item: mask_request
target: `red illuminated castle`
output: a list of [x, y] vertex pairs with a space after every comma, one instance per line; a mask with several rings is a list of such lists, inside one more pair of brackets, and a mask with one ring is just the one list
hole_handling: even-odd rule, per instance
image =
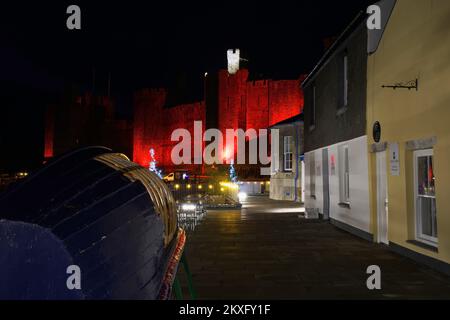
[[[168, 105], [169, 91], [164, 88], [139, 90], [134, 96], [133, 123], [116, 119], [112, 101], [108, 98], [94, 96], [87, 94], [56, 108], [51, 108], [47, 110], [44, 154], [46, 159], [82, 145], [102, 145], [110, 147], [116, 151], [125, 153], [137, 163], [148, 168], [151, 160], [150, 149], [154, 149], [157, 166], [167, 172], [175, 168], [171, 160], [171, 150], [178, 142], [171, 142], [172, 132], [176, 129], [187, 129], [194, 137], [194, 121], [202, 121], [203, 131], [210, 128], [217, 128], [225, 135], [227, 129], [266, 129], [277, 123], [302, 113], [304, 100], [300, 85], [304, 77], [292, 80], [250, 80], [248, 70], [235, 68], [230, 72], [230, 64], [228, 70], [220, 70], [212, 74], [205, 74], [204, 98], [196, 103]], [[203, 171], [204, 166], [183, 166], [183, 170]]]
[[266, 129], [272, 125], [292, 117], [301, 113], [303, 109], [303, 96], [300, 86], [302, 76], [295, 80], [268, 80], [248, 81], [249, 73], [247, 69], [242, 69], [231, 75], [227, 70], [221, 70], [215, 75], [205, 75], [205, 99], [195, 103], [166, 107], [167, 89], [145, 89], [135, 93], [134, 114], [133, 145], [133, 161], [147, 167], [150, 160], [149, 149], [153, 148], [157, 156], [158, 166], [168, 169], [172, 169], [171, 150], [178, 142], [171, 142], [171, 133], [178, 128], [188, 129], [193, 137], [193, 121], [203, 121], [203, 130], [216, 127], [225, 135], [226, 129]]

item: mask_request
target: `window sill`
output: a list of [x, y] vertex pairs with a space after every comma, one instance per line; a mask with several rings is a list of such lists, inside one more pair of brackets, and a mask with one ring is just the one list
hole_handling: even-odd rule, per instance
[[337, 117], [341, 116], [346, 113], [348, 109], [347, 106], [346, 106], [339, 108], [337, 111], [336, 116], [339, 116]]
[[437, 253], [438, 252], [438, 248], [436, 247], [425, 243], [417, 240], [407, 240], [407, 244], [408, 243], [426, 250]]
[[350, 203], [342, 202], [337, 204], [339, 205], [337, 206], [341, 206], [340, 207], [349, 209], [351, 208]]

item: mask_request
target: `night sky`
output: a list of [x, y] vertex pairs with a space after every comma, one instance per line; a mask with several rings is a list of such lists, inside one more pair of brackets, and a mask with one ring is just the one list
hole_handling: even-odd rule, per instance
[[[111, 73], [111, 95], [118, 101], [118, 111], [121, 117], [131, 117], [133, 91], [140, 88], [163, 86], [172, 88], [184, 86], [183, 99], [195, 101], [201, 98], [202, 74], [226, 67], [226, 48], [241, 48], [241, 57], [248, 60], [247, 65], [253, 77], [293, 79], [311, 70], [324, 52], [323, 39], [338, 35], [359, 11], [375, 1], [363, 0], [309, 0], [285, 2], [281, 1], [190, 1], [157, 3], [153, 1], [60, 1], [53, 3], [38, 1], [9, 4], [2, 3], [0, 21], [0, 148], [0, 169], [18, 170], [32, 168], [42, 161], [44, 108], [48, 103], [57, 103], [65, 91], [81, 92], [94, 90], [93, 74], [95, 69], [95, 93], [106, 94], [108, 73]], [[70, 31], [66, 27], [66, 7], [74, 3], [81, 7], [82, 29]]]

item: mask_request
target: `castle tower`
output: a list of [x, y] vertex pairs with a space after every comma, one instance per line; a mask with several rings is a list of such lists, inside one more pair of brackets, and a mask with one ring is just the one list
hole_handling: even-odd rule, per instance
[[238, 69], [239, 71], [240, 54], [240, 50], [238, 49], [229, 49], [227, 52], [228, 69], [228, 73], [232, 75], [237, 73]]

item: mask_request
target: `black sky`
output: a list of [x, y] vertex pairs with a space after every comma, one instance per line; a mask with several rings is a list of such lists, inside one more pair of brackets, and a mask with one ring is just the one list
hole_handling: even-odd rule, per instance
[[[17, 168], [29, 166], [40, 160], [43, 139], [42, 120], [45, 105], [58, 97], [67, 88], [75, 87], [78, 91], [93, 90], [93, 69], [96, 74], [95, 88], [98, 94], [106, 92], [108, 72], [112, 75], [112, 96], [119, 100], [119, 110], [123, 116], [130, 116], [132, 91], [143, 87], [170, 86], [181, 76], [185, 79], [195, 101], [204, 72], [226, 67], [226, 48], [240, 48], [243, 57], [247, 59], [250, 71], [271, 78], [294, 78], [311, 70], [323, 53], [323, 38], [338, 35], [358, 12], [374, 1], [364, 0], [305, 0], [300, 1], [167, 1], [158, 4], [154, 1], [60, 1], [54, 3], [42, 1], [2, 3], [0, 21], [0, 57], [1, 127], [0, 144], [3, 155], [0, 166], [10, 166], [12, 160]], [[82, 13], [82, 30], [70, 31], [66, 28], [66, 7], [71, 4], [80, 5]]]

